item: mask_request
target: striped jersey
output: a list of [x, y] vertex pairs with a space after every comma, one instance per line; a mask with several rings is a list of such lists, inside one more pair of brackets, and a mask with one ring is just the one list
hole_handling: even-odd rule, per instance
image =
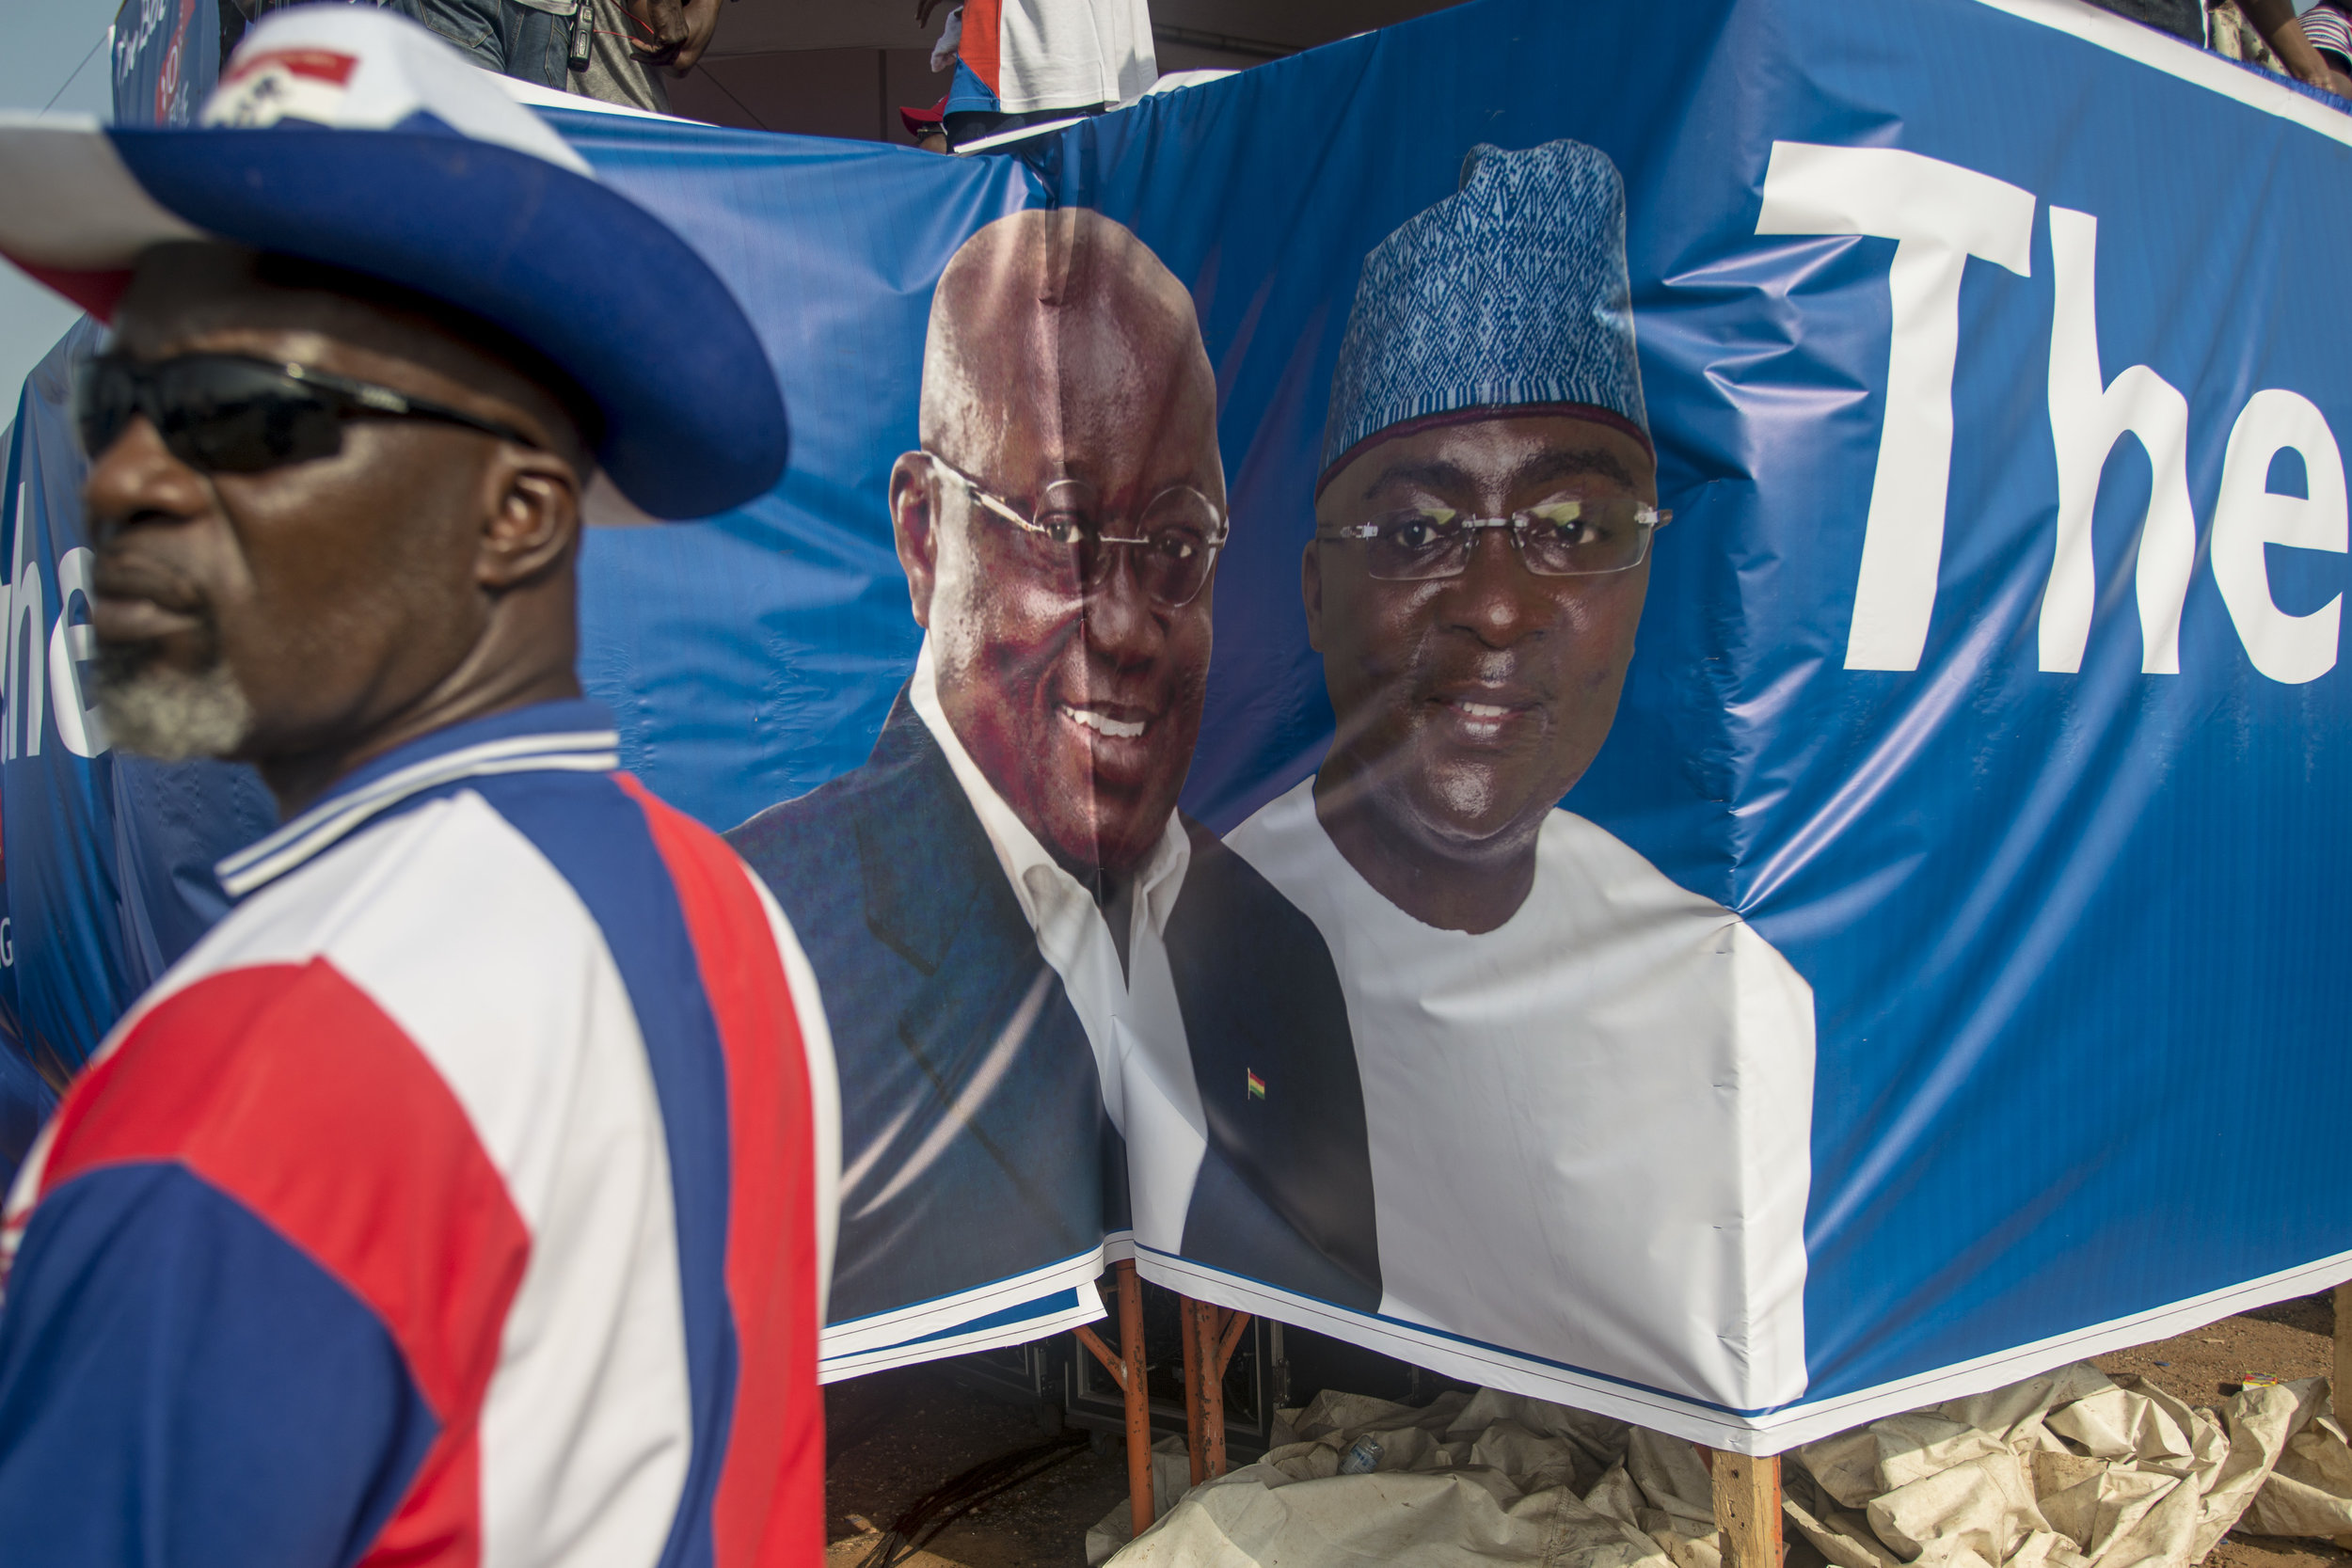
[[39, 1139], [10, 1196], [0, 1239], [0, 1555], [25, 1563], [683, 1567], [816, 1563], [822, 1552], [822, 1431], [815, 1371], [838, 1157], [837, 1094], [816, 984], [784, 915], [722, 842], [620, 773], [610, 718], [591, 703], [544, 704], [446, 729], [389, 753], [219, 870], [236, 908], [121, 1021]]
[[2299, 25], [2308, 41], [2316, 49], [2329, 52], [2352, 66], [2352, 18], [2348, 18], [2344, 8], [2328, 0], [2322, 0], [2303, 13], [2299, 20]]

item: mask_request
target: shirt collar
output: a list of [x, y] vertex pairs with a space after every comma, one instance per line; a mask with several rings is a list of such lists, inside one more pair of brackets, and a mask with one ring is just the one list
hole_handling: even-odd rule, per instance
[[609, 711], [596, 702], [575, 699], [532, 705], [441, 728], [399, 746], [338, 780], [323, 798], [267, 836], [215, 864], [215, 875], [231, 899], [240, 899], [308, 862], [363, 825], [415, 796], [470, 777], [543, 770], [610, 772], [619, 768], [618, 737]]
[[[1095, 908], [1094, 895], [1046, 850], [972, 760], [946, 716], [937, 692], [935, 661], [928, 637], [923, 643], [909, 688], [910, 703], [944, 753], [956, 779], [974, 810], [1033, 931], [1041, 929], [1076, 897]], [[1153, 932], [1163, 935], [1189, 859], [1189, 839], [1172, 812], [1160, 839], [1137, 875], [1136, 906]]]

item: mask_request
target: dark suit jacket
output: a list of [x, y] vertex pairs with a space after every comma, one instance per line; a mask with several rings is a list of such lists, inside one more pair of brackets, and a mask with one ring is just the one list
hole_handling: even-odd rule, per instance
[[[821, 987], [841, 1079], [844, 1180], [830, 1317], [841, 1323], [1012, 1276], [1083, 1252], [1130, 1223], [1123, 1143], [1106, 1115], [1094, 1055], [1058, 976], [1046, 962], [950, 765], [901, 691], [866, 764], [805, 796], [766, 810], [725, 836], [772, 890], [795, 927]], [[1194, 862], [1169, 923], [1168, 948], [1212, 1132], [1184, 1244], [1204, 1261], [1368, 1310], [1379, 1297], [1361, 1099], [1335, 973], [1312, 925], [1202, 829], [1192, 824]], [[1269, 1084], [1263, 1100], [1247, 1094], [1247, 1070]]]
[[1167, 948], [1210, 1136], [1183, 1233], [1184, 1256], [1251, 1278], [1365, 1312], [1376, 1311], [1381, 1292], [1362, 1090], [1344, 1001], [1328, 948], [1310, 919], [1202, 826], [1186, 818], [1192, 858], [1167, 931]]

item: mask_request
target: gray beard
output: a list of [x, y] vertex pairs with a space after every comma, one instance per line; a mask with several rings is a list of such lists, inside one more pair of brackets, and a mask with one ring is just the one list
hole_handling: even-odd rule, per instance
[[126, 671], [101, 657], [98, 671], [98, 703], [109, 740], [117, 748], [165, 762], [224, 757], [234, 752], [250, 734], [254, 718], [250, 704], [223, 662], [215, 662], [194, 674], [151, 661]]

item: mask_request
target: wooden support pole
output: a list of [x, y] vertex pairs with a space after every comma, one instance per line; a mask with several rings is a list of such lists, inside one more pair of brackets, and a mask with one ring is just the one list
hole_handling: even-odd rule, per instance
[[1756, 1457], [1718, 1449], [1711, 1463], [1715, 1513], [1722, 1536], [1724, 1568], [1781, 1568], [1783, 1550], [1782, 1508], [1779, 1456]]
[[2330, 1386], [2333, 1408], [2339, 1423], [2347, 1418], [2348, 1391], [2352, 1391], [2352, 1281], [2338, 1285], [2334, 1290], [2333, 1375]]
[[1180, 1296], [1179, 1301], [1187, 1446], [1191, 1484], [1197, 1486], [1206, 1478], [1206, 1454], [1203, 1427], [1203, 1402], [1198, 1395], [1200, 1358], [1199, 1353], [1199, 1318], [1211, 1309], [1192, 1298]]
[[1234, 1311], [1229, 1311], [1224, 1314], [1227, 1324], [1220, 1342], [1217, 1363], [1217, 1371], [1220, 1381], [1237, 1350], [1241, 1339], [1251, 1320], [1249, 1314]]
[[1122, 1358], [1113, 1354], [1089, 1325], [1081, 1325], [1073, 1331], [1081, 1345], [1093, 1354], [1123, 1392], [1126, 1386], [1126, 1370]]
[[1128, 1374], [1124, 1384], [1127, 1462], [1130, 1485], [1133, 1537], [1139, 1537], [1155, 1520], [1151, 1452], [1152, 1441], [1141, 1289], [1132, 1259], [1114, 1264], [1119, 1300], [1122, 1356]]
[[1193, 1484], [1225, 1474], [1227, 1465], [1223, 1383], [1227, 1370], [1251, 1319], [1248, 1315], [1182, 1297], [1183, 1326], [1185, 1344], [1185, 1381], [1188, 1439]]
[[1223, 1361], [1219, 1354], [1223, 1326], [1221, 1310], [1206, 1303], [1196, 1304], [1193, 1323], [1197, 1337], [1196, 1360], [1198, 1372], [1192, 1402], [1198, 1408], [1201, 1446], [1196, 1470], [1208, 1480], [1220, 1476], [1226, 1471], [1225, 1425], [1223, 1403]]
[[1139, 1282], [1131, 1260], [1114, 1264], [1121, 1349], [1116, 1356], [1089, 1325], [1081, 1325], [1074, 1331], [1076, 1338], [1104, 1367], [1123, 1392], [1132, 1533], [1137, 1537], [1156, 1520], [1152, 1471], [1149, 1396]]

